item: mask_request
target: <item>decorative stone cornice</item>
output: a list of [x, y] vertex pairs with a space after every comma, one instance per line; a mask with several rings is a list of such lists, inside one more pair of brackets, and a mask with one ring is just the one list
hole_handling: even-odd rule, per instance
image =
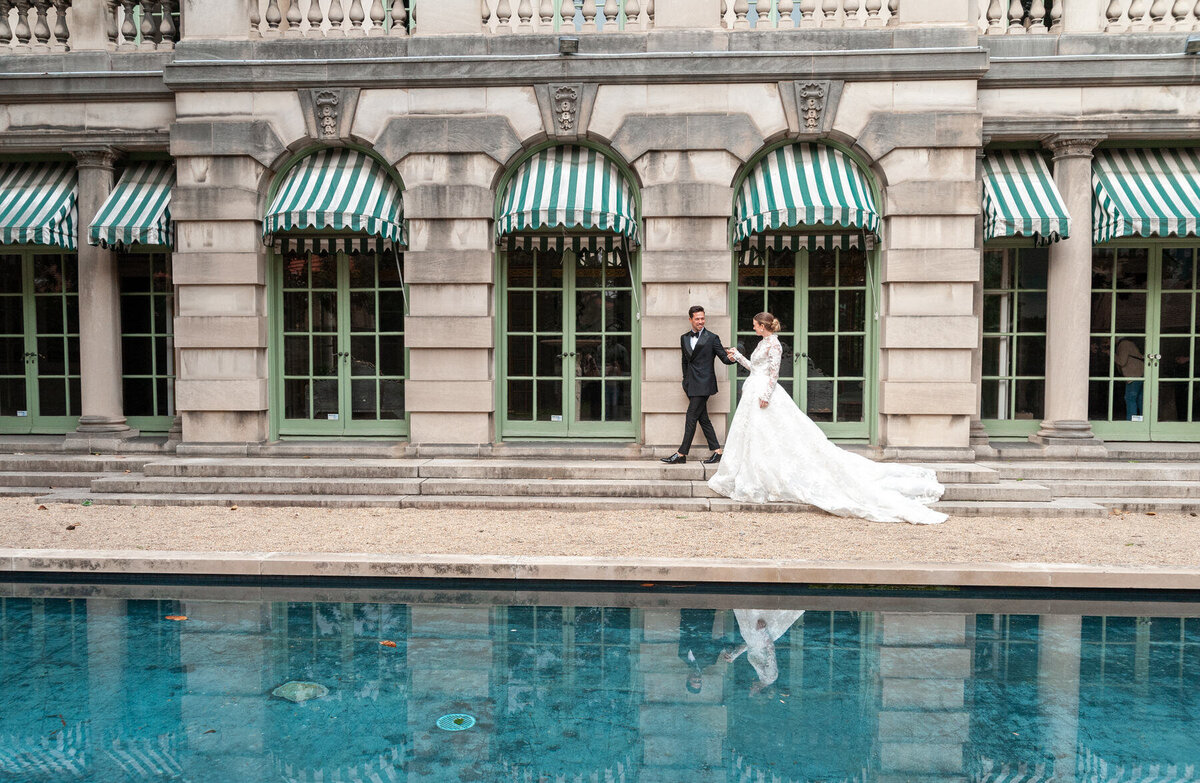
[[1095, 147], [1105, 139], [1104, 135], [1055, 134], [1042, 139], [1043, 146], [1052, 151], [1054, 160], [1069, 158], [1091, 158]]
[[65, 150], [75, 158], [77, 169], [95, 168], [109, 171], [113, 170], [116, 162], [122, 155], [121, 151], [113, 147], [105, 146], [89, 146], [91, 147], [69, 148]]

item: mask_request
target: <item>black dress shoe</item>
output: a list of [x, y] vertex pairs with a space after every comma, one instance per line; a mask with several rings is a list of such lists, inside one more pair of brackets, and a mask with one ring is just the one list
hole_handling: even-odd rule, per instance
[[710, 457], [702, 461], [702, 464], [716, 464], [720, 462], [722, 457], [721, 453], [714, 452]]
[[686, 463], [686, 456], [677, 453], [665, 458], [661, 458], [661, 461], [667, 464], [681, 464]]

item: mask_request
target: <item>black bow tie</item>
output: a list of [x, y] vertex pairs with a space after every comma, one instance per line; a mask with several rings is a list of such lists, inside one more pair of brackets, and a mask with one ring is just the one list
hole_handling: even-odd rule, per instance
[[691, 331], [691, 337], [696, 338], [698, 338], [700, 334], [701, 333], [697, 331], [693, 331], [692, 333]]

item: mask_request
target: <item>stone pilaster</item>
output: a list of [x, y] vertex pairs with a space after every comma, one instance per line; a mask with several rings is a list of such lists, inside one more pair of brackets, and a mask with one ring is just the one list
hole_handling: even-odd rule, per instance
[[1054, 758], [1053, 779], [1065, 783], [1075, 782], [1079, 718], [1081, 633], [1081, 617], [1071, 615], [1041, 615], [1039, 620], [1038, 675], [1038, 703], [1045, 734], [1045, 749]]
[[[984, 285], [983, 265], [984, 251], [984, 240], [983, 217], [982, 210], [976, 218], [976, 246], [978, 250], [980, 267], [978, 280], [973, 285], [974, 313], [978, 321], [977, 332], [977, 345], [972, 354], [971, 369], [973, 382], [975, 383], [975, 411], [970, 420], [969, 444], [978, 454], [995, 454], [994, 450], [989, 446], [988, 435], [982, 423], [982, 380], [983, 362], [982, 357]], [[976, 153], [976, 177], [980, 192], [982, 192], [982, 165], [988, 140], [986, 137]]]
[[77, 430], [70, 437], [113, 439], [129, 438], [139, 434], [127, 425], [122, 403], [122, 359], [119, 279], [115, 254], [110, 250], [87, 244], [89, 226], [114, 186], [114, 166], [119, 152], [109, 147], [73, 149], [78, 175], [78, 222], [79, 312], [81, 325], [80, 345], [82, 412]]
[[1091, 266], [1092, 250], [1092, 197], [1091, 174], [1092, 152], [1101, 137], [1053, 136], [1044, 141], [1054, 154], [1054, 178], [1071, 218], [1070, 237], [1052, 245], [1050, 251], [1047, 302], [1046, 375], [1045, 417], [1038, 432], [1029, 439], [1065, 456], [1102, 456], [1105, 452], [1101, 442], [1094, 436], [1088, 418], [1088, 392]]

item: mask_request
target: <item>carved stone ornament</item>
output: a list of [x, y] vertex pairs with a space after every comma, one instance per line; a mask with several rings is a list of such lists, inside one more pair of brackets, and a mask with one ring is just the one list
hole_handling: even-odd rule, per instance
[[1055, 160], [1065, 158], [1091, 158], [1095, 147], [1104, 140], [1103, 136], [1059, 134], [1043, 139], [1043, 145], [1051, 151]]
[[805, 82], [799, 84], [797, 93], [798, 101], [798, 110], [802, 131], [806, 133], [818, 133], [821, 129], [821, 121], [828, 92], [828, 82]]
[[332, 90], [320, 90], [314, 96], [314, 103], [316, 114], [316, 121], [318, 132], [320, 138], [338, 138], [338, 116], [340, 100], [340, 95]]
[[798, 138], [814, 138], [826, 135], [831, 132], [834, 118], [844, 85], [841, 80], [800, 80], [791, 82], [792, 91], [782, 93], [784, 107], [792, 136]]
[[568, 134], [575, 132], [578, 116], [579, 102], [581, 87], [574, 85], [559, 85], [551, 87], [554, 118], [559, 133]]
[[301, 90], [300, 95], [304, 108], [309, 133], [312, 138], [324, 141], [328, 141], [347, 138], [352, 124], [359, 91], [353, 88], [324, 88]]

